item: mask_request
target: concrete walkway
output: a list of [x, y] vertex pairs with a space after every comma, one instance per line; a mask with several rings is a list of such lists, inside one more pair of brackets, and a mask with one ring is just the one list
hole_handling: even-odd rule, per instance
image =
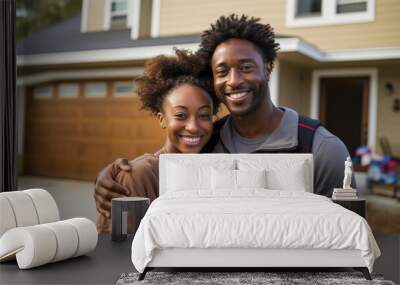
[[34, 188], [41, 188], [50, 192], [54, 198], [59, 208], [61, 219], [67, 219], [77, 217], [85, 217], [95, 222], [97, 218], [97, 213], [93, 197], [94, 192], [94, 184], [90, 182], [64, 179], [57, 179], [44, 177], [20, 176], [18, 179], [18, 186], [19, 190]]

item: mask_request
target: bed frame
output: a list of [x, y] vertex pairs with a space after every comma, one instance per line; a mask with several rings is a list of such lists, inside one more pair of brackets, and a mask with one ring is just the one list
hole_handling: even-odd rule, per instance
[[[359, 250], [340, 250], [318, 249], [281, 249], [217, 248], [202, 249], [194, 248], [170, 248], [168, 249], [159, 249], [155, 250], [153, 258], [149, 263], [143, 272], [139, 276], [139, 280], [143, 280], [147, 272], [157, 268], [229, 268], [235, 271], [244, 271], [256, 268], [262, 269], [283, 268], [290, 272], [290, 268], [341, 268], [348, 267], [361, 272], [368, 281], [372, 279]], [[168, 168], [168, 161], [175, 159], [202, 160], [211, 161], [223, 158], [227, 158], [228, 154], [203, 154], [199, 155], [187, 154], [170, 154], [166, 155], [161, 155], [159, 168], [160, 178], [160, 195], [166, 191], [163, 186], [167, 178], [165, 170]], [[258, 157], [263, 156], [269, 156], [269, 159], [278, 159], [276, 158], [297, 161], [302, 160], [307, 162], [308, 166], [305, 174], [309, 181], [313, 181], [313, 160], [311, 154], [257, 154]], [[229, 154], [229, 157], [233, 159], [248, 157], [255, 154]], [[305, 190], [313, 193], [313, 183], [309, 183], [309, 188]]]
[[157, 268], [231, 268], [240, 271], [246, 271], [246, 269], [263, 268], [302, 268], [326, 268], [349, 267], [362, 272], [367, 281], [372, 279], [359, 250], [339, 250], [305, 249], [239, 249], [235, 248], [219, 249], [214, 249], [170, 248], [172, 249], [156, 250], [154, 253], [153, 259], [139, 276], [139, 280], [143, 280], [147, 272]]

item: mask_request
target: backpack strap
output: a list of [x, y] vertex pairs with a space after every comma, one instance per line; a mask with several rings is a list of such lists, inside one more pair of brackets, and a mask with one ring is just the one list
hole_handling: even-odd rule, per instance
[[300, 153], [312, 153], [313, 140], [314, 138], [315, 132], [318, 127], [322, 125], [320, 121], [303, 116], [299, 115], [298, 130], [298, 144], [297, 148], [295, 152]]
[[211, 153], [216, 145], [219, 141], [220, 137], [220, 131], [224, 125], [229, 115], [226, 116], [220, 119], [213, 124], [213, 131], [212, 135], [210, 139], [200, 152], [203, 153]]
[[[312, 153], [312, 150], [314, 135], [317, 128], [322, 125], [320, 121], [303, 116], [299, 115], [298, 130], [298, 146], [294, 149], [283, 149], [279, 150], [269, 151], [267, 152], [273, 153]], [[220, 136], [219, 134], [221, 129], [224, 125], [229, 115], [227, 115], [214, 123], [213, 128], [213, 132], [211, 138], [201, 151], [201, 153], [208, 153], [212, 152], [216, 144], [219, 142]], [[261, 151], [266, 152], [268, 151]]]

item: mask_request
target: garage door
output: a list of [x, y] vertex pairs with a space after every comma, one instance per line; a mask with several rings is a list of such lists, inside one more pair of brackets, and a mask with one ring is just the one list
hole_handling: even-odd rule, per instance
[[108, 163], [119, 157], [124, 157], [132, 159], [139, 155], [156, 151], [164, 142], [164, 135], [155, 118], [144, 111], [139, 111], [140, 106], [138, 98], [133, 94], [132, 80], [125, 79], [113, 80], [95, 80], [55, 82], [50, 84], [35, 86], [28, 90], [26, 112], [24, 156], [24, 174], [31, 175], [76, 179], [93, 181], [98, 171]]

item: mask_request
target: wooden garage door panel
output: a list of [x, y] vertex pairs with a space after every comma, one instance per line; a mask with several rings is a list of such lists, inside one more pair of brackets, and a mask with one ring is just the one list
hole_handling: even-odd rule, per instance
[[39, 155], [35, 155], [26, 153], [24, 157], [25, 157], [25, 161], [24, 165], [25, 169], [25, 174], [28, 175], [51, 176], [48, 174], [48, 170], [50, 167], [50, 163], [48, 159], [44, 159]]
[[102, 139], [106, 138], [111, 136], [111, 128], [110, 124], [106, 118], [100, 118], [98, 119], [86, 119], [81, 121], [80, 124], [80, 136], [83, 137], [93, 138], [94, 137], [98, 137]]
[[26, 130], [27, 128], [26, 135], [29, 136], [37, 136], [44, 137], [42, 136], [48, 137], [48, 136], [52, 137], [56, 136], [57, 137], [74, 137], [78, 135], [79, 128], [78, 123], [76, 119], [63, 120], [50, 118], [46, 118], [36, 119], [32, 119], [27, 121]]
[[79, 165], [79, 161], [74, 159], [69, 158], [71, 159], [55, 159], [51, 161], [53, 161], [51, 169], [47, 170], [51, 173], [51, 176], [56, 177], [72, 178], [73, 179], [78, 177], [80, 172]]
[[79, 153], [80, 147], [79, 149], [80, 143], [76, 140], [66, 139], [64, 140], [60, 140], [56, 141], [55, 146], [57, 154], [57, 157], [62, 157], [65, 159], [76, 159], [81, 154]]
[[85, 160], [91, 160], [95, 161], [98, 160], [105, 159], [109, 156], [110, 150], [110, 145], [108, 141], [106, 141], [100, 142], [96, 140], [84, 140], [86, 141], [81, 141], [79, 145], [79, 157], [80, 155], [82, 161]]
[[79, 173], [76, 178], [85, 180], [94, 181], [96, 177], [96, 174], [106, 165], [111, 161], [102, 160], [98, 159], [100, 160], [86, 160], [80, 161], [78, 166], [79, 172]]
[[132, 139], [136, 139], [138, 136], [138, 125], [135, 119], [129, 118], [130, 119], [126, 119], [112, 120], [111, 125], [111, 135], [114, 137], [124, 138], [134, 140]]
[[47, 140], [47, 139], [43, 137], [38, 137], [33, 136], [29, 137], [26, 137], [25, 151], [26, 155], [46, 155], [46, 147], [52, 143]]
[[82, 103], [81, 108], [82, 116], [85, 117], [97, 117], [103, 118], [108, 115], [108, 111], [110, 103], [112, 99], [106, 98], [87, 98], [84, 100], [82, 100], [81, 105]]
[[132, 159], [144, 153], [150, 153], [159, 149], [164, 144], [164, 133], [161, 129], [155, 117], [151, 116], [147, 111], [139, 111], [140, 105], [137, 97], [123, 98], [116, 98], [111, 94], [112, 88], [108, 88], [109, 93], [103, 98], [86, 98], [83, 93], [77, 98], [68, 98], [34, 99], [28, 95], [26, 110], [26, 125], [24, 159], [24, 170], [26, 174], [65, 178], [82, 179], [93, 181], [99, 170], [107, 164], [119, 157], [124, 157]]
[[150, 140], [148, 141], [143, 141], [143, 143], [140, 143], [136, 144], [136, 146], [137, 152], [141, 154], [146, 153], [153, 153], [159, 150], [162, 146], [157, 140]]
[[60, 118], [66, 117], [69, 118], [75, 118], [80, 115], [82, 111], [81, 104], [82, 100], [80, 99], [76, 99], [70, 98], [72, 99], [65, 99], [57, 100], [56, 106], [57, 112], [57, 117]]
[[44, 159], [51, 158], [75, 158], [79, 156], [79, 142], [73, 141], [64, 140], [56, 138], [45, 138], [29, 137], [26, 144], [25, 149], [28, 155], [34, 155], [39, 156]]
[[79, 129], [80, 129], [79, 125], [79, 121], [75, 118], [67, 118], [65, 119], [60, 119], [56, 121], [55, 122], [55, 135], [65, 138], [65, 139], [70, 138], [76, 138], [79, 134]]
[[140, 118], [138, 122], [138, 128], [137, 130], [138, 138], [144, 140], [154, 139], [158, 141], [162, 141], [163, 142], [165, 135], [164, 131], [161, 129], [159, 123], [153, 118]]
[[144, 154], [137, 151], [137, 148], [134, 140], [122, 140], [116, 141], [115, 139], [112, 144], [110, 161], [111, 160], [112, 161], [118, 158], [122, 157], [131, 160], [139, 155]]
[[30, 118], [54, 117], [57, 117], [58, 110], [57, 109], [57, 103], [53, 100], [55, 99], [36, 99], [31, 96], [29, 97], [28, 98], [28, 104], [30, 107]]
[[137, 98], [133, 99], [119, 98], [112, 102], [110, 106], [113, 107], [109, 109], [110, 115], [113, 117], [118, 117], [131, 118], [135, 117], [148, 116], [148, 112], [142, 110], [141, 112], [140, 108], [140, 104], [138, 99]]
[[35, 119], [31, 119], [26, 121], [26, 132], [25, 136], [28, 137], [33, 137], [35, 136], [40, 137], [48, 135], [49, 133], [48, 129], [46, 127], [46, 123], [42, 124], [39, 119], [33, 120]]

